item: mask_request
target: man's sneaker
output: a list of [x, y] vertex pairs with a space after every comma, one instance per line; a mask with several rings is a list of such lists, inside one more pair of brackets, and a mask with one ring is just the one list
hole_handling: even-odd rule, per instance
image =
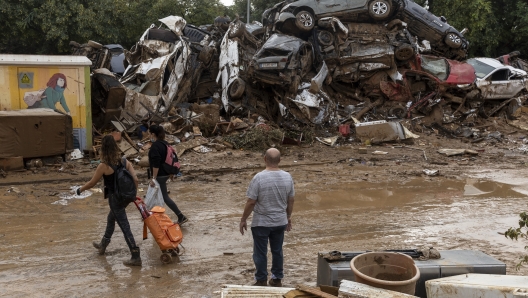
[[273, 287], [282, 287], [282, 284], [281, 279], [270, 279], [269, 281], [269, 285]]
[[178, 223], [180, 226], [185, 223], [189, 221], [188, 220], [183, 214], [179, 214], [181, 215], [178, 215]]
[[261, 280], [263, 281], [257, 281], [252, 285], [255, 286], [267, 286], [266, 280]]

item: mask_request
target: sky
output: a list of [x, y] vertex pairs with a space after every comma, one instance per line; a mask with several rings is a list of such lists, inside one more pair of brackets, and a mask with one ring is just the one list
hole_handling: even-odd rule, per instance
[[233, 4], [233, 0], [220, 0], [220, 2], [224, 4], [226, 6], [231, 6]]

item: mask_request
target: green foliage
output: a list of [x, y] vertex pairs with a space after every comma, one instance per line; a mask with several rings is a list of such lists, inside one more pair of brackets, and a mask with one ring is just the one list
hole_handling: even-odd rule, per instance
[[[262, 14], [267, 8], [271, 8], [282, 0], [250, 0], [250, 22], [256, 21], [261, 22], [262, 20]], [[246, 22], [247, 8], [247, 0], [235, 0], [232, 9], [233, 13], [239, 15], [242, 21]]]
[[118, 43], [127, 48], [134, 44], [148, 27], [153, 23], [158, 23], [158, 19], [171, 15], [178, 15], [184, 17], [188, 23], [196, 25], [211, 24], [216, 16], [230, 12], [219, 0], [157, 0], [153, 1], [141, 0], [130, 1], [116, 0], [112, 1], [106, 0], [81, 1], [75, 0], [0, 0], [0, 53], [35, 54], [57, 54], [69, 52], [69, 43], [72, 39], [83, 44], [88, 40], [93, 40], [104, 44]]
[[[450, 24], [459, 30], [465, 28], [469, 28], [469, 33], [466, 34], [466, 38], [470, 41], [470, 56], [497, 57], [511, 52], [518, 49], [524, 57], [528, 57], [528, 5], [525, 0], [429, 0], [430, 11], [438, 16], [445, 16]], [[423, 5], [426, 0], [417, 0], [416, 2]]]
[[[147, 27], [161, 18], [171, 15], [183, 16], [188, 23], [196, 25], [211, 24], [216, 16], [229, 15], [232, 19], [237, 14], [246, 22], [247, 0], [235, 0], [234, 5], [227, 8], [217, 0], [135, 0], [131, 1], [117, 0], [0, 0], [0, 53], [39, 54], [62, 54], [69, 52], [69, 41], [74, 40], [83, 43], [91, 39], [104, 44], [119, 43], [128, 48], [135, 43]], [[526, 0], [429, 0], [430, 11], [439, 16], [444, 15], [454, 27], [460, 30], [466, 27], [470, 30], [466, 35], [470, 43], [470, 56], [497, 57], [515, 50], [520, 50], [523, 57], [528, 57], [528, 4]], [[260, 21], [264, 10], [273, 6], [281, 0], [251, 0], [250, 21]], [[415, 0], [423, 5], [426, 0]]]
[[[516, 239], [515, 240], [517, 241], [519, 237], [528, 240], [528, 213], [524, 212], [520, 214], [519, 227], [517, 228], [510, 227], [505, 233], [505, 237], [509, 238], [512, 240]], [[516, 269], [519, 270], [521, 266], [526, 265], [528, 265], [528, 255], [525, 255], [520, 257], [520, 262], [517, 264]], [[528, 246], [525, 246], [525, 250], [528, 250]]]

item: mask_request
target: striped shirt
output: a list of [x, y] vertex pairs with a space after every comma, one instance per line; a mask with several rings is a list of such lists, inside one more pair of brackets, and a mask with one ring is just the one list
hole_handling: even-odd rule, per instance
[[253, 211], [252, 227], [275, 227], [288, 224], [286, 212], [288, 198], [294, 197], [295, 193], [293, 180], [290, 174], [282, 170], [274, 171], [265, 170], [256, 174], [250, 183], [246, 193], [247, 197], [257, 201]]

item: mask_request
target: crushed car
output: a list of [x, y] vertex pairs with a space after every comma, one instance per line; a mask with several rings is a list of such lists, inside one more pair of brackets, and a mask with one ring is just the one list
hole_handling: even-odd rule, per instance
[[400, 0], [402, 5], [396, 14], [396, 17], [407, 23], [408, 29], [412, 35], [416, 36], [421, 40], [426, 40], [430, 42], [433, 50], [433, 54], [445, 56], [450, 59], [460, 60], [465, 59], [469, 46], [469, 42], [465, 39], [464, 34], [468, 29], [459, 31], [447, 23], [447, 19], [443, 16], [437, 17], [423, 7], [411, 0]]
[[260, 41], [254, 36], [246, 30], [245, 24], [239, 20], [235, 20], [229, 24], [229, 27], [220, 44], [219, 71], [216, 79], [217, 83], [221, 81], [222, 91], [221, 97], [223, 106], [226, 112], [241, 108], [241, 104], [240, 100], [246, 92], [248, 80], [248, 70], [254, 54], [260, 46]]
[[127, 88], [127, 95], [125, 109], [135, 115], [143, 115], [162, 108], [158, 105], [160, 98], [163, 102], [164, 111], [168, 108], [178, 93], [178, 88], [188, 67], [190, 48], [189, 44], [181, 39], [182, 31], [186, 24], [184, 18], [171, 16], [160, 20], [169, 29], [158, 28], [153, 25], [145, 31], [137, 44], [129, 51], [125, 52], [126, 59], [129, 64], [120, 80]]
[[517, 96], [518, 94], [527, 92], [528, 88], [528, 75], [526, 71], [508, 65], [504, 65], [497, 60], [492, 58], [472, 58], [467, 60], [467, 63], [471, 65], [475, 68], [477, 79], [474, 86], [479, 92], [479, 98], [484, 100], [507, 99]]
[[314, 59], [312, 45], [296, 37], [280, 34], [275, 34], [270, 37], [254, 55], [249, 68], [251, 78], [266, 84], [284, 86], [288, 87], [290, 92], [296, 94], [302, 78], [311, 70]]

